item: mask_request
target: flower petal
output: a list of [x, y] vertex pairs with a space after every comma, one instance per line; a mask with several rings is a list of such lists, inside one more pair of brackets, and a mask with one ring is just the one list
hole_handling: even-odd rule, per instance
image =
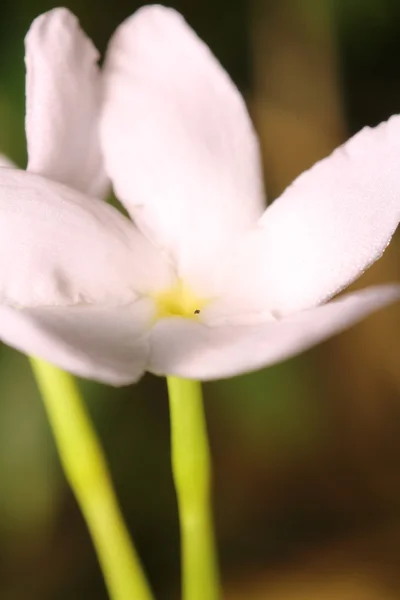
[[0, 154], [0, 167], [15, 168], [15, 164], [9, 159], [4, 155]]
[[6, 343], [23, 352], [49, 361], [64, 369], [80, 376], [116, 385], [123, 385], [136, 381], [143, 373], [147, 362], [148, 350], [148, 332], [152, 309], [150, 301], [141, 300], [131, 306], [121, 307], [79, 306], [19, 309], [0, 306], [0, 339]]
[[21, 306], [50, 305], [63, 305], [81, 303], [101, 303], [126, 304], [135, 300], [138, 294], [167, 286], [169, 282], [169, 270], [159, 253], [135, 228], [133, 224], [113, 207], [100, 200], [93, 199], [64, 186], [18, 169], [1, 168], [0, 173], [0, 303]]
[[176, 11], [159, 6], [143, 7], [118, 28], [110, 43], [104, 67], [105, 100], [101, 129], [107, 171], [111, 178], [117, 195], [141, 228], [156, 244], [169, 250], [178, 264], [179, 276], [185, 278], [196, 269], [202, 273], [213, 268], [216, 256], [236, 234], [253, 224], [262, 213], [264, 200], [258, 143], [243, 100], [235, 86], [207, 47], [195, 34]]
[[188, 378], [204, 380], [228, 377], [276, 363], [301, 352], [357, 322], [372, 312], [390, 303], [400, 299], [400, 286], [381, 286], [368, 288], [359, 293], [353, 293], [319, 307], [293, 315], [281, 320], [244, 326], [233, 326], [229, 325], [210, 327], [191, 320], [177, 319], [166, 319], [158, 322], [152, 332], [150, 362], [148, 369], [156, 374], [164, 375], [168, 374]]
[[90, 40], [83, 33], [75, 16], [65, 9], [58, 8], [45, 13], [34, 20], [26, 37], [26, 67], [27, 71], [26, 92], [26, 129], [29, 159], [28, 170], [41, 174], [97, 197], [102, 197], [108, 192], [108, 181], [104, 171], [98, 137], [98, 126], [100, 95], [100, 83], [97, 51]]
[[[398, 163], [400, 154], [400, 116], [396, 116], [373, 129], [365, 128], [332, 154], [301, 175], [266, 211], [257, 230], [247, 236], [231, 265], [231, 289], [233, 294], [241, 293], [245, 306], [263, 305], [282, 315], [308, 308], [325, 301], [345, 287], [381, 256], [388, 244], [400, 220], [400, 172]], [[244, 276], [238, 287], [237, 272]]]

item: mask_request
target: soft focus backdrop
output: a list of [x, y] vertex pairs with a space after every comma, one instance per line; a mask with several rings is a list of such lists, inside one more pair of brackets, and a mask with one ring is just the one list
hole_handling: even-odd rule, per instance
[[[395, 305], [303, 355], [265, 371], [205, 386], [206, 406], [214, 460], [216, 524], [227, 600], [358, 600], [395, 599], [400, 597], [400, 307]], [[172, 3], [210, 46], [246, 97], [262, 142], [267, 188], [270, 201], [299, 173], [364, 125], [374, 125], [400, 110], [400, 3], [396, 0], [178, 0]], [[85, 525], [62, 474], [44, 412], [25, 357], [0, 345], [0, 599], [5, 600], [106, 600], [105, 590]], [[178, 599], [179, 569], [178, 522], [170, 469], [168, 407], [164, 380], [147, 375], [138, 385], [116, 390], [87, 382], [81, 384], [107, 454], [121, 504], [159, 600]], [[2, 0], [0, 11], [0, 150], [23, 167], [25, 163], [23, 38], [34, 16], [58, 5], [46, 0]], [[126, 0], [71, 0], [66, 3], [102, 52], [114, 28], [141, 4]], [[383, 259], [357, 283], [357, 287], [400, 279], [400, 241], [398, 235]]]

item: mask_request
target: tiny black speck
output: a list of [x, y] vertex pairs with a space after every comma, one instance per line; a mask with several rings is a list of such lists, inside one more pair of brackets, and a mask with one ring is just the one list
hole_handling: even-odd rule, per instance
[[194, 312], [194, 314], [197, 314], [195, 315], [200, 314], [200, 310], [198, 309], [197, 308]]

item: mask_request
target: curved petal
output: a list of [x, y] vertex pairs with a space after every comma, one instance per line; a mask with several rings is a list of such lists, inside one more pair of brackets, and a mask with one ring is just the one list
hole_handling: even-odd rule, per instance
[[100, 83], [97, 50], [81, 30], [75, 16], [65, 9], [57, 8], [40, 16], [33, 22], [25, 40], [27, 77], [26, 82], [26, 130], [28, 150], [28, 170], [41, 174], [96, 197], [103, 197], [108, 191], [108, 181], [103, 167], [98, 136], [98, 126], [100, 95]]
[[143, 7], [118, 28], [109, 45], [104, 68], [104, 106], [101, 126], [103, 150], [107, 169], [117, 194], [139, 226], [156, 244], [169, 250], [178, 264], [179, 277], [190, 278], [196, 269], [199, 275], [213, 268], [215, 257], [237, 233], [252, 225], [262, 213], [264, 202], [258, 143], [242, 98], [230, 79], [207, 47], [195, 34], [176, 11], [159, 6]]
[[400, 298], [400, 286], [381, 286], [366, 289], [359, 293], [349, 294], [327, 304], [289, 317], [278, 321], [241, 326], [230, 325], [209, 327], [191, 320], [177, 319], [166, 319], [157, 323], [152, 332], [150, 362], [148, 369], [156, 374], [177, 376], [201, 380], [225, 378], [276, 363], [299, 353], [355, 323], [374, 311]]
[[0, 306], [0, 340], [27, 354], [39, 357], [55, 364], [61, 368], [80, 376], [115, 385], [124, 385], [135, 381], [144, 373], [148, 354], [148, 330], [153, 310], [150, 301], [140, 301], [130, 306], [119, 307], [79, 306], [19, 309], [10, 307]]
[[39, 176], [15, 169], [1, 168], [0, 173], [0, 303], [21, 306], [50, 305], [63, 305], [81, 303], [104, 303], [125, 304], [133, 301], [138, 294], [169, 285], [169, 269], [158, 252], [135, 228], [133, 224], [113, 207], [100, 200], [90, 198], [62, 185], [45, 179]]
[[[282, 315], [308, 308], [327, 300], [350, 283], [383, 254], [400, 220], [400, 116], [396, 116], [373, 129], [365, 128], [332, 154], [301, 175], [266, 211], [256, 231], [247, 236], [238, 252], [231, 261], [230, 287], [233, 294], [242, 294], [243, 306], [263, 305]], [[238, 286], [237, 272], [244, 274]]]

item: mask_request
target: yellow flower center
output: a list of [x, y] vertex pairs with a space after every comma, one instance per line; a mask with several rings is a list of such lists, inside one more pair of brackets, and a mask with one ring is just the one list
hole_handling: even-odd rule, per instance
[[178, 279], [174, 286], [154, 295], [154, 299], [156, 303], [156, 320], [171, 317], [181, 317], [198, 320], [201, 315], [201, 311], [209, 301], [195, 295], [182, 281]]

